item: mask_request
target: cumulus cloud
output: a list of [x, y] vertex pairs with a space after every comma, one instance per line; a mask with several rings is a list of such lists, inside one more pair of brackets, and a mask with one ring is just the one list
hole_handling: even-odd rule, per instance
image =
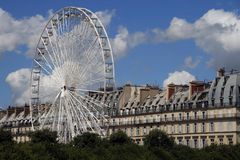
[[133, 48], [145, 42], [146, 42], [148, 36], [146, 33], [142, 32], [129, 33], [128, 29], [126, 27], [120, 26], [118, 30], [118, 32], [115, 37], [111, 39], [111, 43], [113, 50], [114, 56], [116, 59], [122, 57], [127, 54], [128, 51]]
[[21, 19], [16, 19], [9, 14], [9, 13], [4, 10], [0, 8], [0, 22], [1, 20], [0, 27], [0, 42], [1, 40], [0, 47], [0, 53], [2, 53], [8, 51], [17, 51], [17, 48], [22, 45], [26, 45], [27, 49], [28, 49], [27, 53], [32, 55], [33, 48], [35, 48], [38, 39], [40, 34], [43, 27], [46, 23], [48, 18], [41, 15], [36, 15], [34, 16]]
[[[5, 52], [8, 51], [14, 51], [18, 53], [19, 53], [18, 47], [22, 45], [25, 45], [27, 49], [26, 53], [30, 56], [34, 54], [37, 43], [41, 33], [49, 18], [53, 15], [53, 11], [51, 10], [49, 11], [47, 16], [39, 15], [35, 15], [35, 16], [18, 19], [14, 18], [11, 14], [4, 10], [0, 8], [0, 42], [1, 40], [0, 47], [0, 54]], [[110, 24], [111, 20], [115, 13], [115, 10], [103, 10], [105, 11], [100, 11], [96, 12], [96, 14], [100, 19], [102, 22], [106, 27]]]
[[196, 76], [194, 76], [188, 72], [186, 71], [176, 71], [172, 73], [170, 73], [168, 74], [168, 78], [164, 80], [163, 85], [165, 88], [168, 84], [173, 83], [178, 85], [182, 85], [187, 84], [192, 81], [197, 79], [194, 77]]
[[100, 20], [106, 28], [107, 27], [108, 27], [111, 22], [112, 18], [115, 14], [115, 10], [106, 10], [102, 11], [99, 11], [95, 12], [95, 13]]
[[[31, 69], [27, 68], [22, 68], [11, 73], [6, 77], [5, 81], [7, 82], [11, 89], [12, 93], [12, 98], [14, 102], [15, 105], [21, 105], [28, 104], [31, 97], [30, 86], [31, 81], [30, 79], [31, 73]], [[42, 75], [40, 83], [40, 87], [41, 89], [39, 93], [40, 94], [39, 96], [41, 100], [42, 103], [48, 102], [53, 99], [54, 99], [58, 92], [60, 87], [57, 88], [55, 84], [56, 83], [51, 76], [52, 75]]]
[[191, 68], [192, 69], [197, 67], [200, 62], [200, 59], [198, 58], [194, 60], [193, 59], [190, 55], [189, 57], [186, 57], [184, 61], [184, 66], [188, 68]]
[[[207, 64], [212, 67], [218, 68], [221, 67], [225, 67], [226, 69], [230, 69], [235, 68], [240, 69], [240, 63], [237, 61], [240, 57], [240, 18], [238, 14], [233, 12], [229, 12], [222, 10], [211, 9], [201, 17], [194, 22], [189, 22], [185, 19], [174, 17], [170, 23], [169, 27], [166, 29], [157, 28], [146, 30], [148, 31], [129, 33], [127, 28], [121, 27], [118, 33], [112, 41], [113, 47], [116, 57], [120, 57], [127, 54], [126, 53], [128, 50], [139, 45], [143, 43], [155, 43], [170, 42], [191, 39], [195, 42], [195, 44], [207, 53], [212, 57]], [[192, 59], [188, 58], [187, 61], [192, 63]], [[133, 37], [136, 37], [135, 42]]]
[[11, 73], [6, 77], [6, 81], [10, 87], [12, 91], [12, 97], [14, 101], [14, 103], [18, 105], [22, 105], [29, 102], [30, 90], [29, 88], [30, 84], [30, 80], [31, 70], [27, 68], [23, 68]]

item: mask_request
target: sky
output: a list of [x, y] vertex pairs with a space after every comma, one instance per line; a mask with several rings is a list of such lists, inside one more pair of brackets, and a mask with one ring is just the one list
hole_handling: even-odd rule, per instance
[[211, 81], [215, 77], [217, 68], [224, 67], [228, 72], [232, 69], [240, 70], [240, 65], [239, 61], [240, 57], [240, 0], [185, 0], [181, 1], [177, 0], [170, 0], [166, 1], [158, 0], [123, 0], [119, 1], [113, 0], [96, 1], [90, 0], [44, 0], [38, 1], [26, 0], [22, 1], [16, 0], [10, 0], [6, 1], [0, 1], [0, 107], [6, 107], [9, 105], [22, 105], [27, 101], [33, 52], [44, 26], [53, 13], [66, 6], [73, 6], [86, 8], [96, 13], [99, 17], [105, 26], [112, 45], [115, 63], [116, 85], [121, 86], [127, 83], [138, 85], [153, 84], [164, 88], [168, 83], [183, 84], [187, 84], [193, 80]]

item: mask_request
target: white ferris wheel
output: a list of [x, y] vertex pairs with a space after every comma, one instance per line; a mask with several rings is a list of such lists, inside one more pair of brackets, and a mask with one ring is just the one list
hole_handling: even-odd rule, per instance
[[92, 132], [97, 133], [102, 136], [106, 135], [109, 118], [108, 111], [110, 107], [103, 102], [90, 97], [89, 92], [97, 93], [104, 96], [108, 90], [114, 88], [114, 64], [111, 46], [105, 29], [98, 17], [92, 12], [84, 8], [70, 7], [66, 7], [56, 12], [48, 22], [41, 35], [36, 49], [36, 53], [33, 61], [33, 65], [31, 77], [31, 89], [30, 112], [33, 129], [42, 129], [47, 128], [53, 131], [57, 131], [59, 141], [63, 143], [67, 143], [75, 136], [87, 132]]

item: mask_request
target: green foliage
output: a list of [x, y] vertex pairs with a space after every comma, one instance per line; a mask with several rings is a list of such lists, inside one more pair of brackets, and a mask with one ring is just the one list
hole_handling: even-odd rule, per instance
[[109, 140], [111, 144], [118, 145], [128, 144], [131, 143], [131, 139], [127, 136], [127, 134], [120, 130], [110, 135], [110, 139]]
[[32, 143], [37, 143], [41, 142], [48, 143], [57, 143], [57, 132], [48, 130], [49, 129], [43, 129], [45, 130], [40, 130], [33, 132], [29, 133], [29, 137], [30, 137]]
[[[174, 144], [171, 138], [167, 137], [165, 133], [157, 130], [149, 133], [146, 140], [148, 142], [142, 147], [131, 142], [130, 138], [126, 136], [126, 134], [122, 132], [118, 132], [111, 135], [110, 139], [102, 138], [96, 134], [88, 133], [84, 133], [83, 135], [75, 137], [72, 143], [66, 144], [56, 143], [56, 134], [50, 131], [38, 132], [38, 131], [31, 134], [33, 143], [13, 143], [9, 137], [10, 136], [5, 136], [6, 132], [1, 130], [0, 135], [8, 137], [10, 141], [5, 140], [4, 143], [0, 143], [0, 159], [15, 160], [79, 160], [239, 160], [240, 154], [240, 145], [229, 145], [231, 146], [223, 145], [218, 146], [216, 145], [210, 146], [203, 149], [193, 149], [186, 146]], [[157, 140], [157, 143], [152, 143], [151, 140]]]
[[99, 145], [101, 141], [101, 139], [98, 134], [92, 133], [86, 132], [88, 133], [84, 133], [81, 135], [79, 135], [75, 137], [72, 143], [74, 144], [72, 145], [82, 148], [86, 148], [84, 147], [93, 148], [99, 146]]
[[163, 148], [168, 149], [173, 147], [174, 146], [174, 142], [172, 138], [168, 137], [168, 135], [164, 132], [160, 130], [156, 129], [155, 129], [151, 131], [150, 131], [148, 135], [146, 136], [144, 141], [144, 145], [149, 148]]
[[12, 137], [13, 139], [11, 132], [12, 131], [6, 131], [1, 128], [0, 131], [0, 143], [7, 143], [12, 142]]

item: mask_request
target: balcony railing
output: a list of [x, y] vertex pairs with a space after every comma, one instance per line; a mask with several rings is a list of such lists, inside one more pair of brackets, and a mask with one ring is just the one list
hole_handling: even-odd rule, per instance
[[135, 119], [131, 120], [127, 120], [121, 119], [121, 121], [116, 122], [110, 122], [110, 125], [114, 126], [123, 125], [143, 124], [159, 123], [176, 122], [189, 121], [202, 120], [206, 120], [226, 118], [238, 118], [240, 117], [240, 113], [230, 113], [226, 114], [217, 114], [211, 115], [199, 116], [201, 115], [193, 116], [181, 116], [181, 120], [179, 117], [175, 117], [173, 120], [172, 117], [162, 118], [145, 118], [139, 119], [135, 117]]

